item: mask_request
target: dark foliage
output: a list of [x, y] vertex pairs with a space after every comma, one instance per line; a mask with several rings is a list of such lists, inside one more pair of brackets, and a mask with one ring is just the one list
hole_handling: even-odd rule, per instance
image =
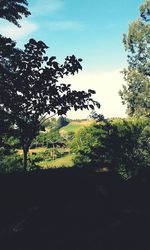
[[19, 27], [20, 27], [18, 20], [22, 19], [22, 16], [24, 16], [26, 17], [30, 15], [30, 13], [27, 8], [28, 3], [27, 0], [1, 0], [0, 3], [0, 18], [2, 18], [8, 20], [8, 21], [13, 23]]
[[3, 250], [13, 249], [18, 250], [50, 249], [57, 250], [101, 250], [99, 249], [108, 250], [144, 250], [149, 250], [149, 236], [150, 216], [149, 211], [150, 207], [149, 196], [150, 181], [148, 173], [141, 178], [147, 177], [147, 181], [144, 183], [139, 180], [131, 180], [127, 182], [122, 181], [119, 177], [113, 174], [107, 173], [96, 174], [88, 170], [76, 169], [61, 169], [59, 170], [53, 170], [37, 172], [31, 174], [21, 175], [0, 175], [0, 195], [1, 199], [0, 214], [0, 245]]
[[102, 122], [102, 121], [106, 122], [108, 120], [106, 119], [105, 119], [104, 115], [96, 113], [95, 111], [92, 111], [90, 117], [91, 118], [95, 120], [97, 122]]
[[62, 116], [60, 116], [57, 121], [57, 126], [56, 124], [57, 129], [59, 129], [69, 124], [69, 120], [66, 118]]

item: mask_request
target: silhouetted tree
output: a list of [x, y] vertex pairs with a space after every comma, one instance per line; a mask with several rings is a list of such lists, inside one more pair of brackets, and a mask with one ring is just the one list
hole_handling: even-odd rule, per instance
[[95, 120], [97, 122], [101, 122], [102, 121], [106, 122], [107, 121], [103, 115], [101, 114], [99, 114], [94, 111], [92, 111], [90, 117], [91, 118]]
[[[12, 54], [9, 63], [4, 71], [1, 71], [1, 87], [0, 104], [5, 112], [10, 116], [12, 121], [16, 124], [19, 130], [19, 136], [24, 154], [24, 171], [27, 167], [27, 154], [32, 141], [38, 133], [41, 125], [44, 121], [46, 114], [53, 115], [64, 115], [73, 107], [75, 110], [80, 109], [85, 109], [94, 108], [95, 105], [99, 107], [99, 103], [90, 98], [96, 92], [92, 90], [87, 90], [89, 92], [72, 90], [70, 84], [58, 83], [58, 80], [69, 74], [74, 74], [83, 68], [80, 66], [81, 59], [76, 59], [75, 56], [67, 56], [64, 63], [60, 65], [53, 56], [49, 58], [45, 55], [47, 47], [45, 43], [41, 41], [35, 41], [34, 39], [30, 39], [30, 41], [25, 45], [25, 49], [16, 53]], [[9, 73], [6, 72], [8, 68]], [[41, 119], [39, 118], [45, 114]]]
[[[81, 69], [80, 60], [75, 59], [75, 56], [67, 57], [64, 64], [60, 65], [56, 62], [55, 57], [48, 58], [45, 54], [45, 51], [48, 47], [41, 41], [37, 42], [32, 38], [25, 46], [25, 51], [16, 49], [16, 44], [11, 39], [0, 36], [0, 79], [1, 77], [0, 86], [0, 105], [3, 114], [7, 115], [12, 123], [16, 124], [19, 130], [19, 135], [24, 153], [24, 168], [26, 171], [27, 163], [27, 155], [29, 147], [33, 139], [38, 133], [41, 125], [45, 119], [45, 114], [57, 114], [59, 115], [66, 114], [68, 110], [72, 107], [76, 110], [86, 108], [93, 108], [93, 104], [99, 106], [99, 104], [91, 99], [91, 95], [95, 92], [90, 89], [88, 92], [71, 90], [70, 85], [62, 84], [58, 84], [58, 77], [63, 78], [64, 75], [73, 74]], [[22, 18], [23, 15], [27, 17], [30, 13], [26, 7], [28, 3], [26, 0], [18, 0], [14, 1], [8, 0], [0, 1], [0, 18], [3, 18], [13, 23], [19, 27], [18, 20]], [[43, 114], [44, 116], [40, 119]]]

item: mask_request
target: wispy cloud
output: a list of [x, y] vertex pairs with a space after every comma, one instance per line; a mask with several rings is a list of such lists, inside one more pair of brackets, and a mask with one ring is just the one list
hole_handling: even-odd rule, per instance
[[38, 29], [38, 26], [34, 23], [30, 21], [22, 21], [20, 22], [21, 28], [19, 28], [15, 26], [12, 24], [2, 23], [0, 26], [0, 34], [2, 34], [4, 36], [12, 38], [14, 40], [16, 40], [24, 38], [33, 33]]
[[54, 13], [63, 9], [64, 5], [64, 1], [62, 0], [37, 0], [35, 4], [31, 6], [31, 12], [33, 16], [49, 15]]
[[80, 22], [76, 21], [73, 21], [67, 20], [65, 21], [53, 21], [49, 22], [46, 24], [47, 28], [51, 29], [49, 30], [62, 31], [60, 30], [65, 31], [71, 31], [69, 30], [78, 31], [83, 31], [85, 29], [85, 25]]
[[113, 30], [117, 28], [118, 26], [118, 24], [116, 23], [110, 23], [106, 25], [105, 29], [109, 30]]

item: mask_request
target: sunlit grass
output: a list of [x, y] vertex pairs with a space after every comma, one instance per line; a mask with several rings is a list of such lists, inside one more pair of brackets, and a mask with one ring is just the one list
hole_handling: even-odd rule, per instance
[[[47, 151], [47, 147], [36, 147], [38, 148], [31, 149], [29, 150], [29, 154], [36, 153], [37, 153], [37, 154], [45, 151], [46, 149]], [[20, 149], [16, 151], [19, 153], [17, 154], [22, 155], [23, 154], [23, 150], [21, 149]]]
[[37, 165], [38, 165], [43, 168], [45, 169], [49, 168], [53, 168], [66, 167], [72, 167], [73, 165], [73, 157], [72, 155], [69, 155], [59, 158], [56, 159], [51, 161], [43, 161], [38, 163]]

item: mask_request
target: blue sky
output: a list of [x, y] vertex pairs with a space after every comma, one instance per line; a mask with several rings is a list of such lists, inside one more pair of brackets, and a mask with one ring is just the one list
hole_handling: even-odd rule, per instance
[[[126, 56], [122, 41], [122, 34], [128, 30], [128, 24], [132, 21], [139, 17], [139, 6], [144, 1], [138, 0], [81, 0], [28, 0], [29, 4], [29, 9], [32, 14], [29, 18], [25, 19], [21, 22], [22, 26], [20, 30], [6, 21], [1, 21], [0, 28], [0, 33], [11, 37], [17, 41], [20, 47], [32, 37], [39, 40], [43, 40], [49, 47], [48, 54], [57, 56], [57, 58], [61, 63], [67, 55], [73, 54], [83, 59], [83, 71], [77, 76], [65, 80], [72, 84], [74, 88], [81, 89], [93, 88], [97, 91], [96, 99], [101, 103], [102, 107], [100, 111], [102, 113], [107, 117], [118, 116], [125, 117], [125, 107], [122, 106], [120, 97], [118, 96], [118, 92], [123, 83], [123, 78], [119, 71], [126, 65]], [[82, 118], [87, 116], [88, 112], [72, 113], [68, 114], [72, 117], [77, 116]]]

